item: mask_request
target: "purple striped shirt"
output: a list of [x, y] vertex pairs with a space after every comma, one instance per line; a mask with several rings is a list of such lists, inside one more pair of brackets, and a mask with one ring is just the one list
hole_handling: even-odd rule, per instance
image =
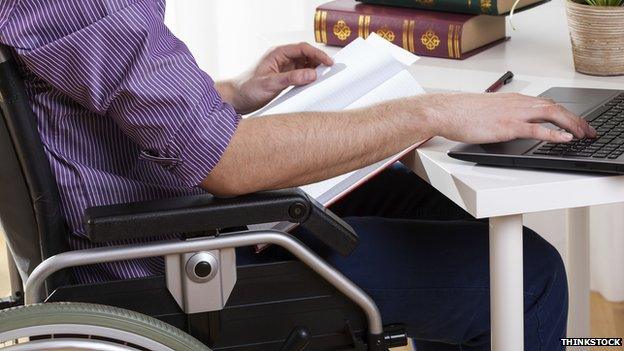
[[[27, 92], [38, 120], [38, 128], [54, 175], [59, 187], [62, 211], [72, 232], [68, 242], [73, 250], [95, 247], [85, 237], [83, 214], [87, 207], [202, 193], [198, 185], [218, 162], [236, 129], [240, 117], [231, 106], [222, 101], [211, 78], [199, 68], [186, 46], [171, 33], [164, 24], [165, 0], [0, 0], [0, 42], [15, 49], [17, 59], [24, 75]], [[145, 259], [75, 269], [79, 282], [94, 282], [148, 276], [163, 271], [162, 259]]]

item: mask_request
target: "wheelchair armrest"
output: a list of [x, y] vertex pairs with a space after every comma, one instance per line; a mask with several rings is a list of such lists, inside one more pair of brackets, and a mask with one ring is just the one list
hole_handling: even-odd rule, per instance
[[346, 256], [357, 246], [358, 236], [350, 226], [299, 189], [285, 189], [287, 190], [268, 191], [232, 198], [216, 198], [210, 194], [176, 198], [88, 208], [85, 213], [87, 236], [94, 244], [128, 239], [147, 238], [162, 235], [188, 233], [266, 223], [285, 221], [298, 224], [305, 228], [327, 245]]

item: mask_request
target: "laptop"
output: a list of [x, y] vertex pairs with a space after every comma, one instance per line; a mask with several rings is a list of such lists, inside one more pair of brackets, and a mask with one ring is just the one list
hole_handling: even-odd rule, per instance
[[[586, 171], [624, 174], [624, 91], [620, 90], [589, 89], [583, 88], [565, 88], [558, 87], [552, 88], [540, 95], [552, 99], [578, 115], [586, 119], [598, 132], [598, 139], [577, 139], [567, 143], [558, 143], [542, 142], [535, 140], [518, 140], [509, 142], [475, 145], [462, 145], [450, 151], [449, 156], [458, 159], [485, 165], [512, 167], [552, 169], [578, 171]], [[552, 124], [548, 126], [555, 128]]]

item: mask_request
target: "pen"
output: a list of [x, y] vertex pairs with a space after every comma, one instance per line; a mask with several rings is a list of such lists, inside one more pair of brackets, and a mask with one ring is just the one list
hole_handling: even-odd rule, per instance
[[508, 71], [485, 91], [487, 93], [492, 93], [497, 91], [505, 85], [509, 84], [513, 79], [514, 78], [514, 74], [510, 71]]

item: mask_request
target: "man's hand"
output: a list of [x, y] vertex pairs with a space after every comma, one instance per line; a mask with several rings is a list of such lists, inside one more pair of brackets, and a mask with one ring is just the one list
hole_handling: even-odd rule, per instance
[[[432, 126], [434, 134], [453, 140], [469, 143], [487, 143], [507, 141], [520, 138], [541, 140], [553, 142], [567, 142], [575, 138], [596, 138], [596, 131], [583, 119], [575, 115], [560, 105], [549, 99], [538, 98], [512, 93], [496, 93], [492, 94], [434, 94], [417, 98], [426, 99], [429, 110], [428, 116]], [[565, 130], [550, 129], [544, 126], [543, 122], [550, 122]]]
[[237, 112], [244, 114], [252, 112], [264, 106], [285, 89], [291, 86], [300, 86], [314, 82], [317, 77], [315, 68], [321, 64], [331, 66], [334, 62], [325, 52], [306, 43], [301, 43], [277, 47], [267, 52], [254, 68], [237, 79], [217, 83], [217, 88], [225, 101], [230, 102]]

